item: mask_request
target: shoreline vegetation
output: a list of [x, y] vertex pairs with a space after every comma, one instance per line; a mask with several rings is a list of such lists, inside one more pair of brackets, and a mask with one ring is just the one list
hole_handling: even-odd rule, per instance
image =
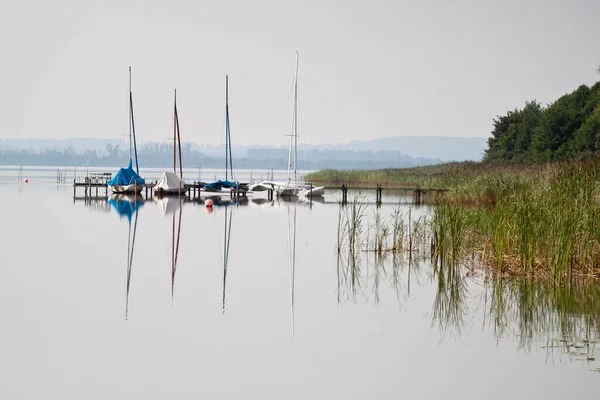
[[[419, 221], [420, 233], [411, 239], [411, 250], [420, 247], [432, 247], [432, 257], [441, 265], [452, 263], [475, 265], [505, 276], [547, 277], [557, 281], [563, 281], [573, 274], [600, 278], [600, 155], [594, 158], [528, 165], [463, 162], [399, 170], [361, 171], [323, 171], [307, 175], [307, 181], [321, 184], [325, 182], [338, 184], [383, 183], [390, 185], [409, 185], [419, 183], [423, 189], [430, 187], [448, 188], [448, 192], [423, 197], [425, 201], [435, 206], [426, 221]], [[361, 243], [363, 250], [386, 252], [402, 251], [408, 247], [397, 238], [404, 237], [397, 233], [407, 227], [395, 216], [372, 227], [357, 228], [365, 211], [358, 209], [355, 203], [344, 207], [352, 211], [342, 211], [341, 237], [353, 238], [352, 243]], [[355, 237], [355, 232], [370, 231], [370, 238], [379, 238], [376, 244]]]
[[[351, 255], [360, 250], [381, 253], [394, 253], [407, 250], [406, 234], [410, 253], [430, 249], [435, 268], [461, 265], [474, 273], [476, 269], [491, 272], [496, 276], [517, 276], [531, 278], [547, 278], [558, 284], [566, 284], [575, 276], [600, 278], [600, 81], [590, 88], [584, 85], [544, 108], [537, 102], [527, 102], [524, 110], [515, 110], [494, 120], [494, 127], [483, 162], [457, 162], [415, 168], [356, 171], [322, 170], [305, 176], [306, 181], [317, 184], [348, 185], [354, 186], [379, 184], [385, 187], [411, 187], [449, 189], [445, 193], [427, 192], [422, 199], [435, 206], [426, 219], [417, 221], [418, 232], [399, 233], [406, 229], [406, 223], [393, 214], [389, 220], [377, 219], [373, 227], [360, 227], [365, 212], [355, 202], [340, 207], [340, 224], [337, 247]], [[360, 237], [366, 231], [369, 239]]]

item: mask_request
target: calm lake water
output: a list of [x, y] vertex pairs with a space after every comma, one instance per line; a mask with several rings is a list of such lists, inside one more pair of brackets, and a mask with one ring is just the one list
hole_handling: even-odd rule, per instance
[[[55, 184], [56, 168], [25, 170], [29, 184], [17, 184], [15, 168], [0, 171], [2, 261], [0, 286], [3, 326], [0, 332], [0, 399], [195, 399], [199, 398], [232, 399], [372, 399], [421, 398], [425, 399], [596, 398], [600, 384], [600, 362], [596, 360], [599, 319], [599, 291], [597, 283], [571, 282], [565, 289], [514, 280], [496, 281], [468, 271], [434, 268], [427, 256], [427, 249], [383, 257], [362, 250], [354, 259], [338, 249], [339, 193], [329, 192], [323, 201], [305, 202], [266, 201], [266, 193], [257, 194], [243, 204], [219, 205], [209, 212], [199, 203], [149, 200], [133, 205], [96, 200], [73, 200], [72, 184]], [[431, 209], [409, 205], [409, 199], [384, 193], [382, 207], [364, 204], [364, 232], [367, 241], [378, 214], [387, 222], [396, 208], [411, 225]], [[374, 192], [357, 197], [365, 203], [374, 201]]]

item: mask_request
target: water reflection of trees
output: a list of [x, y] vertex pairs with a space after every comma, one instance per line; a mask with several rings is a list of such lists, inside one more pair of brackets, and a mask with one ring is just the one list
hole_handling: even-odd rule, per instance
[[[393, 209], [390, 218], [383, 218], [378, 208], [369, 220], [367, 207], [357, 200], [340, 208], [338, 221], [337, 260], [337, 298], [339, 303], [369, 301], [379, 304], [381, 291], [390, 288], [394, 290], [399, 306], [410, 294], [410, 285], [416, 280], [419, 285], [424, 274], [432, 280], [435, 291], [431, 315], [432, 325], [437, 326], [443, 334], [460, 335], [464, 328], [467, 316], [483, 311], [484, 325], [491, 328], [497, 338], [509, 336], [517, 338], [519, 348], [529, 350], [533, 343], [544, 343], [550, 352], [556, 349], [583, 359], [593, 356], [600, 331], [600, 286], [596, 280], [574, 277], [565, 282], [540, 279], [504, 278], [488, 271], [483, 275], [474, 273], [479, 260], [475, 254], [465, 257], [463, 249], [467, 240], [459, 218], [447, 213], [433, 225], [421, 218], [414, 219], [411, 208], [403, 210]], [[477, 301], [480, 292], [482, 301]]]

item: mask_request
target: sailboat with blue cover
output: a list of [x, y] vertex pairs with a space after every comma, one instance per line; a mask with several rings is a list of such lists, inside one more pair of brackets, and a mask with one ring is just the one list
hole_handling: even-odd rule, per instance
[[[118, 172], [107, 184], [113, 193], [123, 194], [140, 193], [143, 187], [141, 186], [145, 183], [144, 179], [139, 176], [139, 171], [135, 133], [133, 106], [131, 84], [131, 67], [129, 67], [129, 142], [130, 160], [127, 168], [120, 168]], [[135, 172], [132, 167], [132, 166], [133, 156], [135, 156]]]
[[[232, 164], [231, 143], [229, 115], [228, 98], [228, 76], [226, 76], [226, 139], [225, 170], [225, 180], [217, 180], [204, 186], [204, 190], [208, 192], [219, 192], [224, 190], [222, 189], [235, 190], [241, 189], [240, 184], [234, 181], [234, 178]], [[231, 175], [231, 182], [229, 179], [229, 172]]]

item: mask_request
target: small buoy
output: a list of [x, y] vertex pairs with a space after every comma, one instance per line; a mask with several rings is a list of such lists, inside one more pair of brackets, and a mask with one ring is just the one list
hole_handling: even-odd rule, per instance
[[25, 183], [28, 183], [28, 179], [26, 177], [24, 180]]
[[214, 203], [212, 199], [207, 199], [205, 202], [205, 206], [208, 207], [212, 207]]

